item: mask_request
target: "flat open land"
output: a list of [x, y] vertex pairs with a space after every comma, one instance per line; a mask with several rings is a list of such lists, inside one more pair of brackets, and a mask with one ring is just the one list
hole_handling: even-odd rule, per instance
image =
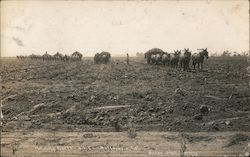
[[[247, 72], [248, 63], [245, 57], [212, 57], [205, 61], [204, 70], [187, 72], [159, 65], [147, 65], [142, 58], [132, 58], [130, 65], [126, 65], [125, 58], [112, 58], [111, 64], [94, 65], [92, 58], [86, 58], [80, 62], [67, 62], [31, 60], [2, 59], [0, 72], [1, 76], [3, 115], [2, 151], [5, 156], [39, 156], [45, 156], [46, 152], [50, 156], [62, 155], [69, 156], [89, 156], [93, 155], [108, 156], [128, 155], [139, 156], [177, 156], [188, 155], [201, 156], [229, 154], [235, 153], [239, 155], [249, 152], [250, 130], [250, 97], [249, 76]], [[154, 148], [147, 145], [153, 142]]]
[[250, 131], [250, 96], [249, 77], [247, 71], [247, 59], [243, 57], [224, 57], [212, 58], [205, 60], [204, 71], [196, 71], [186, 72], [168, 67], [157, 65], [147, 65], [143, 59], [137, 58], [131, 59], [131, 65], [126, 65], [125, 58], [113, 58], [110, 64], [94, 65], [92, 58], [87, 58], [80, 62], [66, 62], [54, 61], [3, 59], [1, 68], [2, 84], [2, 100], [4, 118], [3, 125], [3, 131], [18, 130], [34, 130], [38, 129], [64, 131], [122, 131], [127, 130], [132, 127], [137, 130], [146, 131], [186, 131], [190, 132], [205, 131]]

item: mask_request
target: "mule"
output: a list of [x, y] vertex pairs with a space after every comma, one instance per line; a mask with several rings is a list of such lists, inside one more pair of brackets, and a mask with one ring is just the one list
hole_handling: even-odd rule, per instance
[[62, 59], [64, 61], [68, 62], [70, 60], [70, 56], [69, 56], [66, 54], [65, 54]]
[[173, 52], [175, 53], [171, 53], [170, 56], [170, 66], [174, 68], [178, 68], [179, 57], [181, 53], [181, 51], [180, 50], [176, 50], [176, 51]]
[[189, 69], [189, 65], [191, 58], [191, 51], [189, 51], [189, 48], [187, 49], [184, 48], [184, 53], [180, 55], [179, 60], [180, 68], [183, 68], [183, 71], [188, 71]]
[[198, 65], [198, 69], [201, 69], [202, 71], [203, 67], [203, 63], [205, 58], [208, 59], [208, 52], [206, 47], [205, 49], [201, 49], [201, 51], [197, 53], [195, 53], [191, 56], [194, 69], [194, 71], [197, 63]]
[[160, 64], [161, 60], [161, 55], [159, 54], [153, 54], [155, 55], [151, 55], [150, 60], [151, 58], [151, 63], [153, 64], [157, 64], [155, 65]]
[[161, 57], [161, 61], [164, 66], [171, 64], [170, 63], [170, 54], [168, 53], [164, 53]]

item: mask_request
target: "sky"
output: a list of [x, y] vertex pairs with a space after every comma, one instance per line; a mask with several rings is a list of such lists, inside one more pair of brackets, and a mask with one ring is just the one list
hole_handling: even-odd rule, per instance
[[235, 0], [227, 1], [222, 0], [212, 1], [208, 0], [188, 1], [139, 1], [141, 0], [133, 1], [27, 1], [23, 0], [21, 1], [1, 1], [1, 56], [14, 56], [18, 55], [43, 54], [47, 51], [51, 54], [55, 54], [57, 51], [66, 54], [70, 54], [75, 51], [79, 51], [86, 56], [93, 56], [96, 52], [107, 51], [114, 55], [126, 55], [126, 53], [133, 55], [138, 52], [145, 52], [152, 48], [159, 48], [168, 52], [178, 49], [190, 48], [194, 53], [200, 48], [208, 48], [209, 53], [221, 53], [225, 50], [241, 52], [249, 50], [249, 4], [248, 0]]

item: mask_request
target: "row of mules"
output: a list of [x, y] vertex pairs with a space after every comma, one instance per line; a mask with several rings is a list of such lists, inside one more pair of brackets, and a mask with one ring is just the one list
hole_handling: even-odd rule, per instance
[[160, 49], [155, 48], [146, 52], [144, 56], [147, 61], [148, 64], [163, 65], [167, 65], [172, 67], [173, 68], [177, 68], [179, 67], [183, 69], [183, 71], [187, 71], [190, 70], [189, 66], [191, 59], [194, 68], [195, 70], [196, 65], [198, 65], [198, 69], [202, 69], [203, 67], [203, 62], [205, 58], [208, 58], [208, 53], [207, 48], [205, 49], [199, 49], [199, 52], [192, 54], [188, 47], [188, 49], [184, 49], [182, 54], [182, 50], [175, 50], [174, 53], [169, 53], [165, 52]]
[[45, 54], [41, 55], [34, 55], [34, 54], [27, 56], [17, 56], [17, 59], [23, 60], [24, 59], [40, 60], [49, 61], [81, 61], [82, 57], [82, 54], [80, 52], [76, 51], [77, 52], [72, 53], [70, 56], [65, 54], [65, 55], [62, 54], [58, 52], [54, 55], [51, 55], [46, 52]]

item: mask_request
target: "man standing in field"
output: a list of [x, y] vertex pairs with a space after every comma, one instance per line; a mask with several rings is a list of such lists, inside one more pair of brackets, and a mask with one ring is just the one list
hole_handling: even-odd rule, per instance
[[127, 52], [127, 65], [129, 65], [129, 54]]

